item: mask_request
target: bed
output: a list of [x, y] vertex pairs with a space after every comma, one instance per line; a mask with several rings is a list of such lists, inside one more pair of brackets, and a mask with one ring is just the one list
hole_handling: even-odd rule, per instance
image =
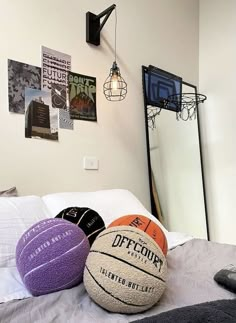
[[[73, 288], [37, 297], [32, 297], [23, 286], [15, 265], [14, 250], [17, 241], [25, 230], [32, 224], [44, 218], [53, 217], [61, 210], [69, 206], [87, 206], [95, 210], [102, 215], [107, 225], [119, 216], [131, 213], [143, 214], [156, 221], [133, 194], [126, 190], [104, 190], [106, 191], [89, 192], [61, 193], [51, 194], [41, 197], [36, 196], [16, 197], [0, 197], [0, 275], [1, 279], [0, 292], [0, 322], [59, 322], [78, 322], [83, 323], [94, 322], [98, 323], [107, 322], [157, 322], [161, 318], [161, 322], [174, 322], [169, 318], [171, 313], [176, 317], [176, 310], [190, 306], [186, 312], [190, 313], [192, 305], [208, 302], [213, 302], [216, 311], [216, 301], [220, 300], [220, 307], [226, 308], [225, 302], [235, 309], [235, 294], [218, 285], [213, 278], [216, 272], [234, 261], [236, 257], [236, 246], [215, 243], [193, 238], [185, 234], [169, 232], [163, 227], [168, 241], [169, 249], [167, 256], [168, 272], [167, 287], [159, 302], [149, 310], [142, 313], [129, 315], [110, 313], [104, 310], [92, 301], [82, 284]], [[227, 315], [236, 322], [236, 317], [228, 309]], [[194, 307], [194, 311], [203, 313], [203, 309]], [[192, 320], [188, 322], [196, 322]]]

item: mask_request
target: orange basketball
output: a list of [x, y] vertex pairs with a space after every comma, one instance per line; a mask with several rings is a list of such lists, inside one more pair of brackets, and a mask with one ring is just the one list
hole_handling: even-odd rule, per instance
[[147, 233], [159, 246], [162, 250], [163, 254], [166, 255], [167, 253], [168, 247], [167, 240], [164, 233], [160, 227], [153, 221], [147, 217], [143, 215], [137, 214], [132, 214], [130, 215], [126, 215], [119, 218], [118, 218], [111, 223], [108, 227], [111, 227], [125, 225], [135, 227]]

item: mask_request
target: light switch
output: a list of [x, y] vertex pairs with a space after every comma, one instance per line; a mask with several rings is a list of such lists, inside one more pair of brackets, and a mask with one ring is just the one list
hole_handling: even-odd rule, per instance
[[83, 168], [87, 170], [98, 170], [99, 166], [98, 160], [97, 157], [91, 157], [85, 156], [83, 159]]

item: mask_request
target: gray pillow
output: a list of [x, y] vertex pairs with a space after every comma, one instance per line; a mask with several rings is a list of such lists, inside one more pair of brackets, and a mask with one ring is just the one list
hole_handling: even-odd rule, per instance
[[17, 191], [16, 187], [12, 187], [12, 188], [2, 191], [0, 191], [0, 197], [13, 197], [18, 195], [17, 192]]

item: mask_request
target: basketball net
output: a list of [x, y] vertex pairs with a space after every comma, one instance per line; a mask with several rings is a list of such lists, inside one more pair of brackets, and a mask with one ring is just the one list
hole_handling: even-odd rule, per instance
[[152, 129], [152, 130], [156, 128], [155, 119], [157, 115], [159, 115], [162, 109], [161, 108], [149, 105], [147, 107], [147, 113], [148, 127]]
[[179, 95], [172, 95], [168, 97], [168, 102], [175, 104], [177, 106], [181, 101], [181, 108], [179, 112], [176, 112], [176, 118], [178, 121], [181, 120], [185, 121], [190, 120], [195, 120], [197, 115], [197, 108], [198, 104], [202, 103], [206, 100], [206, 96], [202, 94], [192, 93], [182, 93], [182, 95], [178, 94]]
[[[170, 95], [167, 101], [166, 99], [164, 103], [167, 107], [169, 103], [170, 104], [175, 104], [177, 108], [180, 104], [181, 101], [181, 108], [179, 112], [176, 112], [176, 118], [179, 122], [181, 120], [185, 121], [190, 120], [195, 120], [197, 115], [197, 108], [198, 104], [203, 103], [207, 98], [206, 96], [202, 94], [190, 93], [182, 93], [181, 98], [180, 100], [180, 94]], [[162, 108], [149, 105], [147, 107], [147, 111], [148, 127], [152, 129], [152, 130], [156, 128], [155, 119], [157, 115], [160, 115]]]

